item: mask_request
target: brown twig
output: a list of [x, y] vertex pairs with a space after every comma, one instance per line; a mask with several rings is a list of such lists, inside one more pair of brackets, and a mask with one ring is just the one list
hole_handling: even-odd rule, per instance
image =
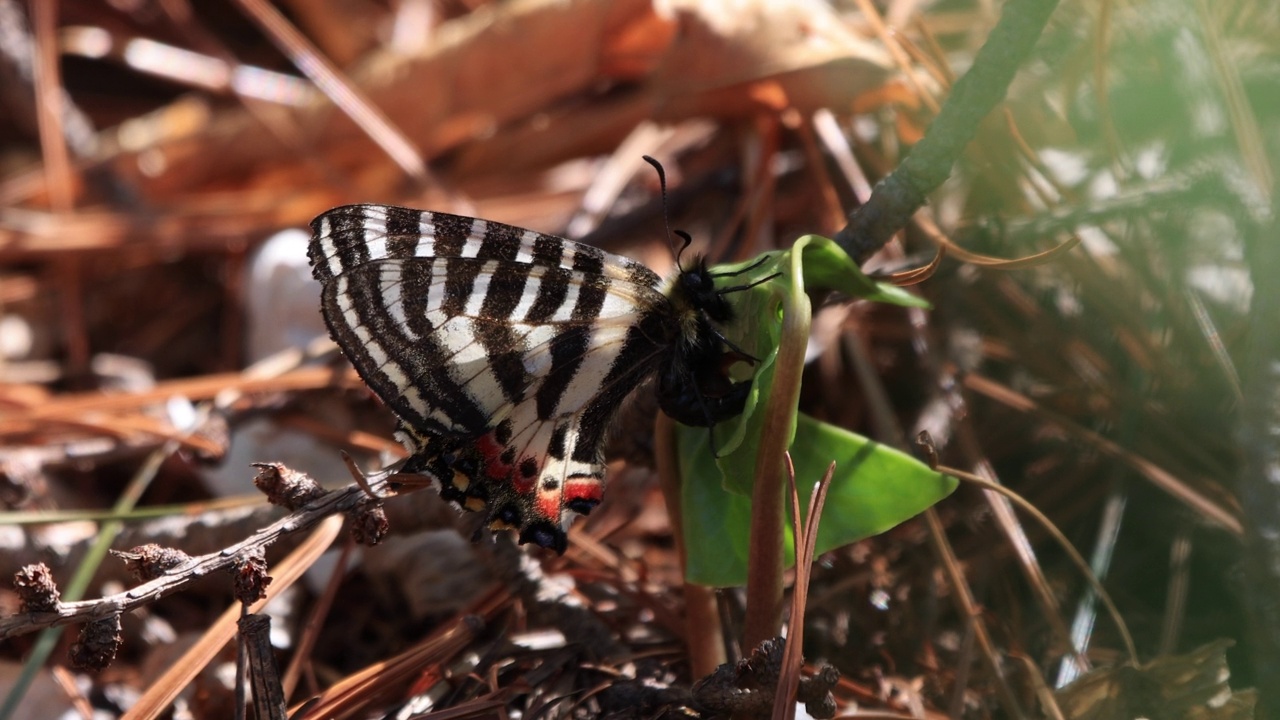
[[[159, 717], [183, 689], [189, 686], [201, 669], [207, 666], [223, 646], [234, 636], [243, 609], [239, 603], [233, 603], [217, 618], [197, 641], [180, 657], [171, 663], [164, 673], [151, 684], [123, 716], [121, 720], [152, 720]], [[267, 590], [267, 597], [249, 607], [249, 612], [260, 612], [266, 603], [297, 581], [303, 574], [333, 542], [341, 528], [342, 522], [332, 515], [319, 520], [318, 525], [301, 546], [272, 568], [274, 582]], [[351, 492], [350, 487], [341, 492]]]
[[247, 671], [253, 687], [252, 696], [256, 719], [282, 720], [287, 717], [286, 703], [282, 689], [280, 674], [269, 639], [271, 620], [270, 616], [261, 614], [247, 614], [238, 623], [246, 657]]
[[1003, 97], [1016, 71], [1030, 52], [1057, 4], [1057, 0], [1013, 0], [1005, 5], [1001, 18], [976, 57], [970, 71], [956, 82], [950, 95], [924, 137], [896, 169], [876, 185], [868, 202], [851, 213], [848, 224], [834, 239], [860, 264], [882, 247], [895, 233], [905, 226], [915, 211], [925, 203], [927, 196], [947, 179], [952, 167], [976, 132], [979, 123]]
[[[789, 452], [786, 457], [795, 545], [796, 568], [790, 612], [789, 631], [779, 673], [778, 691], [774, 699], [772, 714], [773, 720], [794, 720], [797, 699], [804, 701], [812, 717], [830, 717], [836, 710], [834, 702], [825, 690], [813, 697], [796, 698], [801, 685], [801, 669], [803, 665], [804, 625], [812, 567], [816, 551], [818, 526], [837, 463], [831, 462], [825, 474], [812, 488], [807, 515], [802, 516], [793, 463]], [[818, 674], [828, 676], [823, 680], [829, 680], [835, 668], [826, 666]]]
[[[164, 576], [123, 592], [93, 600], [60, 604], [55, 612], [27, 613], [0, 619], [0, 639], [21, 635], [45, 628], [92, 621], [113, 616], [138, 608], [179, 591], [212, 572], [230, 569], [244, 553], [257, 549], [264, 549], [283, 536], [311, 528], [326, 517], [354, 509], [368, 500], [363, 488], [353, 484], [339, 490], [331, 491], [303, 508], [258, 531], [248, 538], [224, 549], [193, 558]], [[369, 481], [376, 490], [386, 491], [387, 479]]]

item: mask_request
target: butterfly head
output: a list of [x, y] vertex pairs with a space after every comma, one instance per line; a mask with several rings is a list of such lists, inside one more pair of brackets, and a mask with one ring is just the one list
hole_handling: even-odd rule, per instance
[[731, 322], [734, 316], [732, 307], [722, 291], [717, 289], [714, 274], [710, 271], [705, 257], [699, 255], [694, 257], [693, 261], [689, 267], [683, 267], [676, 277], [674, 293], [679, 303], [685, 306], [682, 310], [698, 313], [708, 320], [722, 325]]

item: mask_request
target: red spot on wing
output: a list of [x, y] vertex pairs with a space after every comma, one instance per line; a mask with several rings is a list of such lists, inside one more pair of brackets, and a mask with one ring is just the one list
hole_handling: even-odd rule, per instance
[[567, 479], [563, 493], [564, 500], [566, 504], [578, 502], [597, 504], [601, 501], [603, 493], [603, 486], [599, 478], [583, 475], [575, 475]]
[[[531, 475], [527, 475], [521, 472], [514, 472], [511, 476], [511, 481], [516, 491], [522, 494], [526, 494], [532, 492], [538, 478], [538, 474], [536, 471]], [[534, 470], [540, 470], [541, 465], [540, 462]], [[528, 457], [523, 460], [528, 460]]]
[[484, 471], [487, 476], [494, 480], [509, 481], [517, 493], [526, 494], [533, 492], [543, 463], [535, 456], [527, 456], [520, 458], [513, 464], [505, 462], [501, 457], [510, 448], [498, 442], [492, 431], [477, 439], [476, 446], [485, 463]]
[[549, 492], [539, 494], [534, 505], [538, 513], [544, 518], [558, 525], [561, 519], [560, 502], [560, 498], [559, 493]]
[[512, 467], [508, 464], [502, 461], [501, 456], [505, 448], [502, 444], [498, 443], [492, 431], [480, 437], [476, 442], [476, 447], [484, 458], [486, 475], [495, 479], [505, 479], [511, 475]]

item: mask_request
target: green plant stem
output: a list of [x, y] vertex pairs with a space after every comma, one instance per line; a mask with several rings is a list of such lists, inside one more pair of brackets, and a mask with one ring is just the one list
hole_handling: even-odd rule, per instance
[[205, 512], [265, 504], [266, 500], [260, 492], [252, 495], [232, 496], [190, 503], [148, 506], [143, 508], [134, 508], [122, 513], [114, 510], [91, 509], [73, 510], [47, 510], [0, 512], [0, 525], [45, 524], [67, 522], [94, 522], [117, 521], [125, 523]]
[[953, 166], [977, 130], [979, 123], [1004, 97], [1018, 67], [1026, 60], [1057, 4], [1057, 0], [1008, 0], [1000, 18], [969, 69], [954, 85], [949, 96], [923, 138], [916, 144], [898, 167], [876, 185], [868, 201], [850, 214], [849, 224], [833, 238], [860, 265], [908, 223], [912, 215], [925, 203], [927, 196], [947, 179]]
[[796, 280], [789, 295], [783, 299], [783, 318], [771, 392], [766, 404], [752, 492], [750, 543], [743, 639], [743, 649], [748, 652], [764, 640], [777, 636], [780, 632], [783, 603], [785, 474], [784, 459], [792, 438], [811, 317], [811, 306], [804, 290], [800, 265], [803, 250], [797, 248], [792, 257]]
[[714, 589], [688, 582], [687, 578], [682, 505], [682, 481], [675, 434], [676, 428], [675, 422], [659, 411], [655, 423], [655, 459], [660, 483], [671, 523], [676, 552], [680, 562], [680, 575], [684, 581], [683, 592], [685, 607], [685, 638], [692, 678], [708, 677], [719, 665], [727, 662], [722, 623]]

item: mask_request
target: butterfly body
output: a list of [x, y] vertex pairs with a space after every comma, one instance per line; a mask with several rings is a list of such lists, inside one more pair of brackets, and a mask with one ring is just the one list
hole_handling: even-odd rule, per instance
[[566, 528], [575, 514], [587, 514], [602, 498], [604, 474], [602, 450], [610, 422], [626, 395], [655, 373], [659, 406], [680, 422], [707, 427], [741, 412], [751, 383], [730, 381], [726, 370], [735, 355], [726, 351], [715, 325], [730, 322], [733, 314], [701, 259], [667, 283], [641, 263], [553, 236], [473, 218], [381, 205], [337, 207], [315, 218], [309, 252], [315, 277], [322, 283], [322, 309], [331, 333], [367, 384], [400, 418], [399, 437], [411, 454], [401, 471], [427, 474], [439, 480], [441, 495], [465, 508], [487, 512], [491, 527], [517, 529], [521, 540], [564, 552]]

